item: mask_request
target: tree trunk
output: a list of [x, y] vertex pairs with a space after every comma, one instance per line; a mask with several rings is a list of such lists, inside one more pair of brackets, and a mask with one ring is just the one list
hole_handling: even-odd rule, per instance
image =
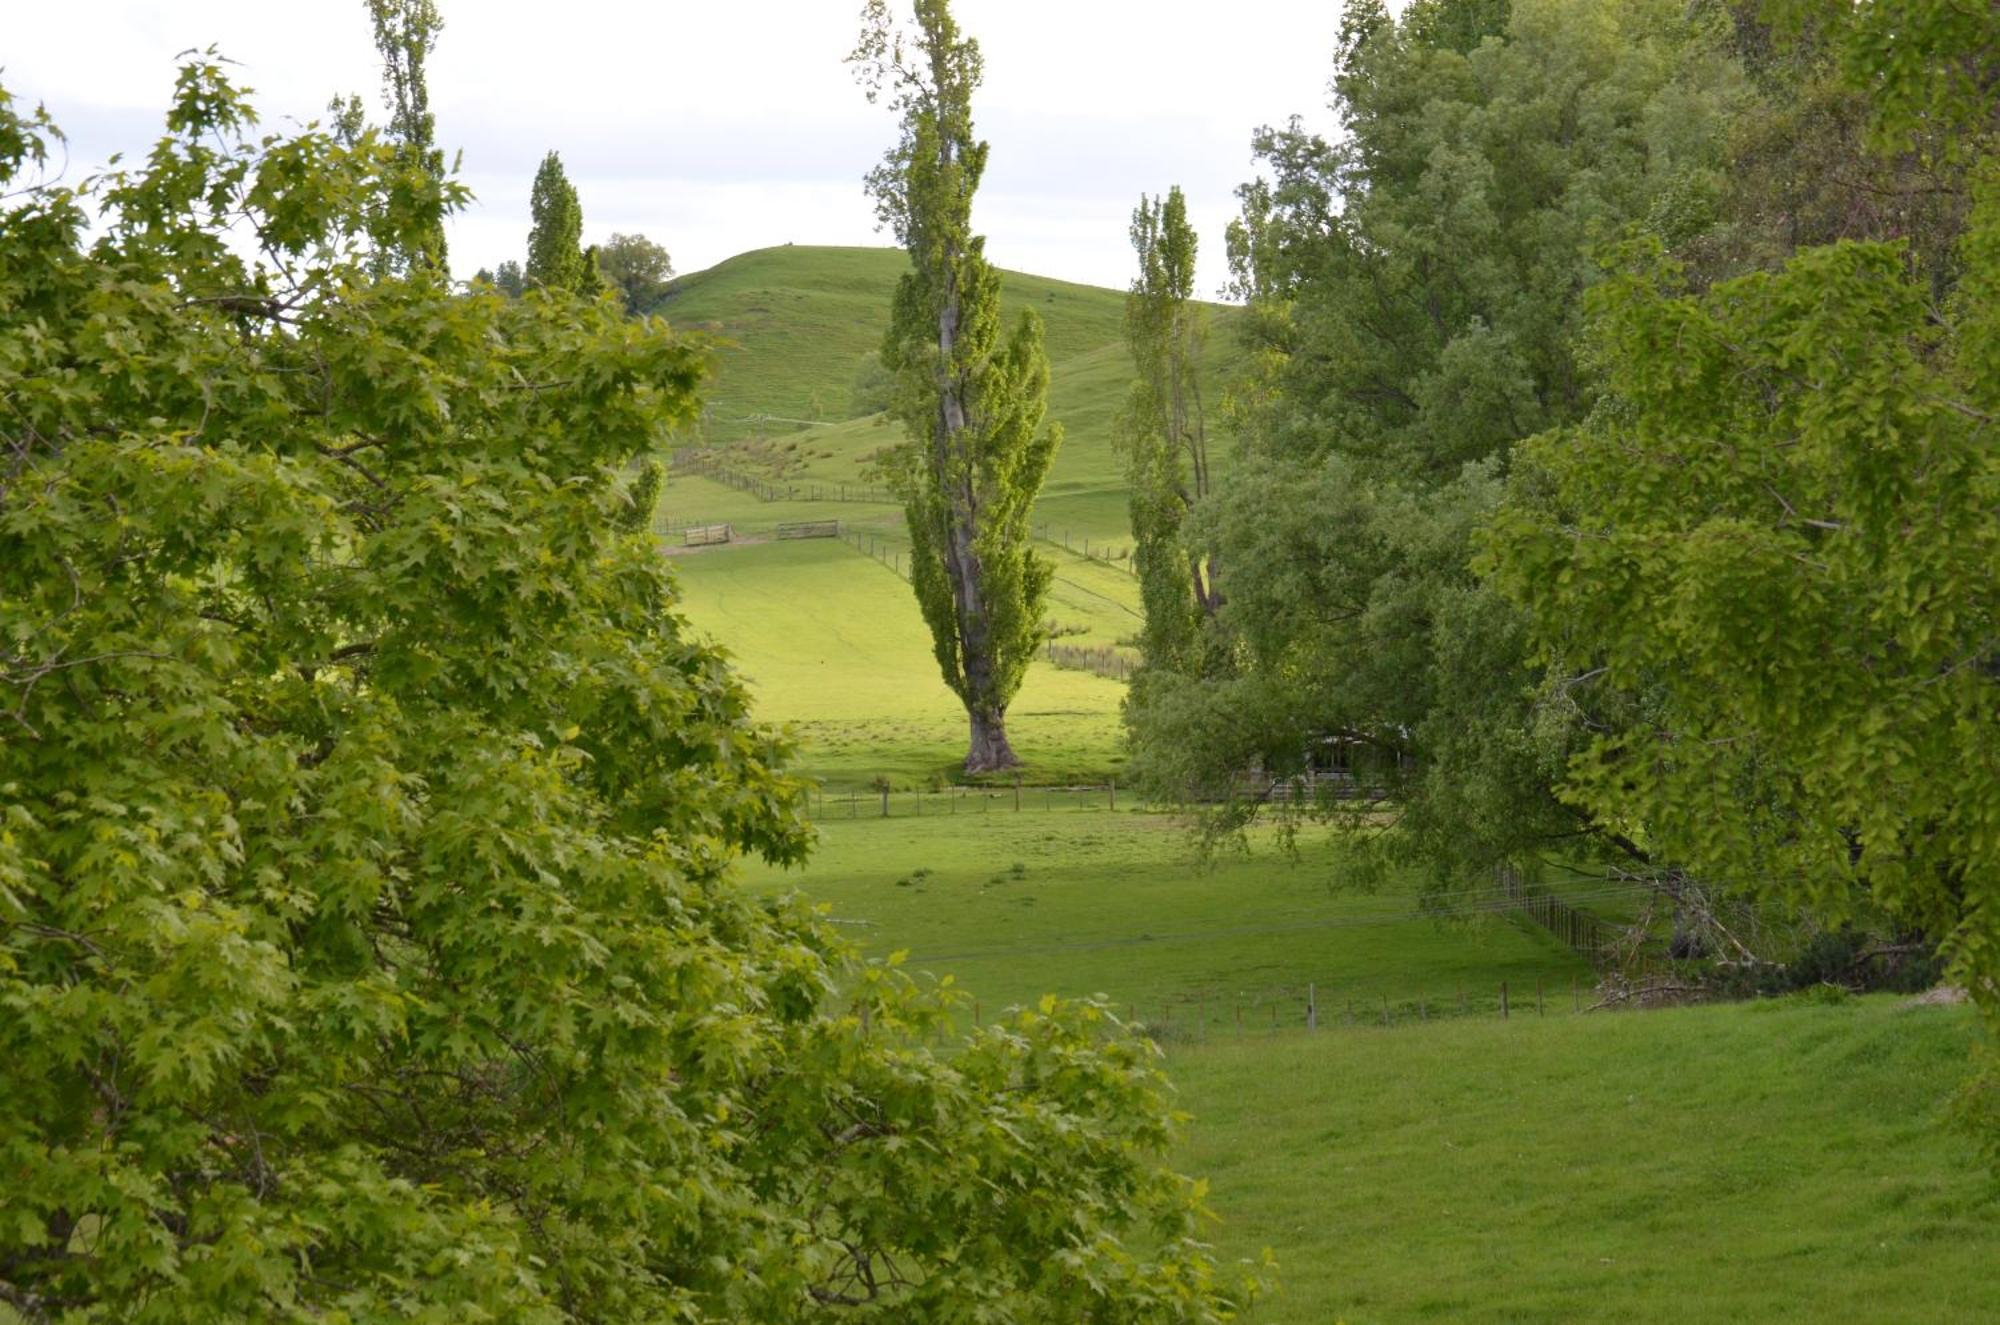
[[970, 749], [963, 768], [968, 773], [981, 773], [1019, 766], [1020, 761], [1011, 748], [1006, 735], [1004, 710], [969, 710], [970, 726]]

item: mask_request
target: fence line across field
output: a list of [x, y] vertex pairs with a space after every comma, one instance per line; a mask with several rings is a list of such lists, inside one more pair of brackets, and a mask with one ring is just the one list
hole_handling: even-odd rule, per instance
[[[1447, 989], [1397, 995], [1375, 986], [1362, 989], [1318, 981], [1244, 994], [1219, 993], [1153, 1000], [1109, 1000], [1109, 1007], [1134, 1029], [1163, 1043], [1204, 1042], [1216, 1036], [1351, 1030], [1396, 1030], [1446, 1021], [1486, 1021], [1544, 1020], [1552, 1016], [1581, 1016], [1643, 1000], [1651, 992], [1680, 992], [1671, 962], [1655, 961], [1633, 970], [1550, 979], [1456, 982]], [[984, 1003], [974, 998], [965, 1007], [975, 1025], [986, 1021]]]
[[[813, 481], [772, 481], [738, 470], [703, 452], [685, 449], [674, 452], [670, 463], [674, 472], [707, 478], [746, 493], [764, 502], [791, 501], [836, 502], [881, 505], [901, 505], [895, 493], [881, 486], [856, 483]], [[1136, 576], [1130, 544], [1099, 539], [1094, 544], [1090, 536], [1044, 523], [1031, 527], [1032, 536], [1053, 546], [1058, 543], [1075, 556]]]
[[[991, 787], [954, 787], [937, 790], [876, 788], [830, 793], [818, 788], [812, 793], [820, 820], [939, 817], [962, 814], [979, 815], [994, 813], [996, 803], [1002, 812], [1055, 809], [1117, 811], [1119, 793], [1115, 779], [1102, 783], [1061, 786], [1015, 784]], [[1127, 808], [1134, 808], [1128, 796]]]
[[762, 479], [729, 466], [712, 457], [688, 450], [675, 452], [671, 462], [671, 472], [703, 477], [744, 492], [765, 502], [786, 501], [840, 502], [885, 505], [896, 505], [896, 497], [884, 487], [857, 483], [797, 481], [778, 482]]
[[[1607, 935], [1629, 937], [1630, 932], [1585, 911], [1578, 903], [1630, 901], [1648, 891], [1642, 881], [1606, 878], [1567, 893], [1559, 908], [1548, 905], [1548, 895], [1528, 886], [1513, 871], [1495, 871], [1495, 885], [1446, 895], [1425, 907], [1364, 907], [1343, 915], [1310, 919], [1276, 915], [1259, 922], [1195, 931], [1098, 936], [1060, 942], [913, 954], [906, 959], [910, 966], [1069, 954], [1087, 951], [1393, 925], [1509, 916], [1568, 945], [1591, 963], [1592, 975], [1569, 978], [1566, 1000], [1560, 982], [1500, 980], [1485, 984], [1454, 983], [1448, 992], [1431, 989], [1396, 996], [1371, 982], [1366, 991], [1346, 988], [1337, 980], [1163, 999], [1151, 1007], [1139, 1001], [1114, 1003], [1141, 1031], [1163, 1040], [1208, 1039], [1212, 1031], [1246, 1033], [1305, 1028], [1394, 1028], [1450, 1018], [1545, 1018], [1552, 1010], [1576, 1014], [1686, 993], [1672, 959], [1630, 950], [1616, 967], [1607, 962], [1620, 948], [1608, 939], [1588, 945], [1566, 940], [1568, 916], [1578, 917]], [[974, 794], [1002, 798], [1016, 789]]]

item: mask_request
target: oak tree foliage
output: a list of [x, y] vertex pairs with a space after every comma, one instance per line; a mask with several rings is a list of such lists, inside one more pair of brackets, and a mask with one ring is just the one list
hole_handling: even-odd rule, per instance
[[664, 298], [673, 269], [668, 252], [663, 246], [641, 234], [614, 233], [605, 243], [595, 248], [596, 264], [607, 285], [619, 295], [628, 313], [641, 316], [652, 312]]

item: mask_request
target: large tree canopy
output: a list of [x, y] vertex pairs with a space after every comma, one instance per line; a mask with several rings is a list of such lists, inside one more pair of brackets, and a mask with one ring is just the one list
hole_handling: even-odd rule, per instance
[[[2000, 17], [1991, 8], [1916, 0], [1895, 6], [1804, 3], [1825, 27], [1885, 149], [1966, 164], [1965, 226], [1943, 272], [1924, 260], [1937, 231], [1907, 223], [1898, 238], [1803, 249], [1780, 269], [1694, 289], [1683, 266], [1642, 244], [1621, 276], [1595, 293], [1591, 344], [1606, 376], [1607, 395], [1589, 418], [1534, 440], [1487, 541], [1495, 581], [1531, 614], [1533, 638], [1567, 689], [1613, 686], [1648, 698], [1639, 722], [1597, 736], [1567, 765], [1567, 797], [1704, 874], [1836, 919], [1879, 913], [1939, 947], [1990, 1017], [2000, 1017], [2000, 460], [2000, 168], [1993, 155], [2000, 77]], [[1988, 1106], [2000, 1123], [2000, 1078], [1989, 1078]]]
[[1677, 0], [1422, 0], [1395, 17], [1373, 0], [1348, 5], [1334, 88], [1347, 136], [1332, 144], [1293, 128], [1259, 136], [1270, 177], [1247, 188], [1229, 247], [1263, 377], [1237, 390], [1245, 456], [1221, 490], [1190, 517], [1191, 552], [1220, 556], [1228, 586], [1201, 673], [1148, 670], [1129, 705], [1139, 776], [1162, 794], [1226, 799], [1252, 768], [1277, 777], [1339, 760], [1399, 793], [1395, 830], [1371, 840], [1427, 858], [1434, 878], [1470, 877], [1559, 841], [1571, 848], [1593, 825], [1551, 794], [1571, 732], [1541, 722], [1520, 613], [1470, 574], [1471, 535], [1501, 494], [1500, 478], [1516, 441], [1588, 410], [1593, 388], [1575, 353], [1583, 290], [1597, 278], [1594, 246], [1636, 223], [1674, 243], [1701, 232], [1713, 210], [1729, 104], [1738, 80], [1715, 15]]
[[429, 263], [378, 278], [369, 254], [429, 231], [460, 192], [370, 133], [241, 139], [249, 113], [212, 61], [184, 70], [166, 136], [142, 167], [75, 192], [35, 181], [53, 130], [0, 95], [0, 885], [0, 1304], [29, 1322], [506, 1321], [1217, 1321], [1231, 1300], [1195, 1237], [1199, 1190], [1159, 1165], [1172, 1114], [1142, 1044], [1105, 1038], [1102, 1011], [1047, 1002], [931, 1056], [943, 1004], [888, 967], [855, 967], [803, 908], [749, 901], [724, 873], [742, 851], [794, 861], [808, 846], [800, 789], [722, 657], [683, 628], [661, 558], [629, 524], [628, 465], [693, 410], [703, 350], [602, 300], [454, 290]]

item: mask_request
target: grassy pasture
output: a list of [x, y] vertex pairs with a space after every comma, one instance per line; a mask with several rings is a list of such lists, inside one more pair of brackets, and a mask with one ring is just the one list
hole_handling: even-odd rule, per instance
[[[1321, 839], [1287, 857], [1267, 837], [1204, 866], [1171, 820], [1080, 799], [1014, 812], [1005, 793], [882, 820], [872, 797], [828, 804], [819, 852], [802, 873], [751, 867], [744, 883], [761, 893], [803, 887], [865, 951], [906, 951], [910, 969], [953, 976], [992, 1016], [1047, 991], [1104, 995], [1157, 1033], [1190, 1120], [1177, 1162], [1210, 1182], [1217, 1248], [1228, 1259], [1277, 1256], [1281, 1289], [1252, 1318], [1281, 1325], [1377, 1322], [1985, 1321], [2000, 1310], [2000, 1188], [1943, 1116], [1976, 1029], [1967, 1012], [1878, 997], [1826, 1005], [1804, 1000], [1639, 1013], [1571, 1012], [1570, 981], [1582, 964], [1541, 935], [1504, 917], [1444, 925], [1410, 918], [1413, 879], [1367, 895], [1340, 889], [1340, 855]], [[1302, 1029], [1304, 987], [1318, 986], [1320, 1030]], [[1505, 978], [1516, 992], [1512, 1017], [1500, 1020], [1491, 988]], [[1396, 1010], [1393, 1030], [1373, 1025], [1385, 994]], [[1416, 996], [1431, 998], [1429, 1021], [1412, 1021]], [[1535, 982], [1547, 988], [1546, 1016], [1535, 1013]], [[1453, 1006], [1457, 987], [1472, 992], [1466, 1015]]]
[[[906, 265], [899, 249], [786, 246], [747, 253], [676, 281], [660, 312], [677, 326], [733, 341], [719, 350], [705, 439], [734, 445], [738, 467], [769, 477], [826, 485], [867, 483], [869, 460], [901, 435], [877, 416], [857, 416], [852, 390], [860, 365], [879, 348], [896, 282]], [[1020, 308], [1033, 308], [1044, 318], [1051, 368], [1050, 417], [1063, 423], [1066, 437], [1037, 506], [1036, 521], [1054, 534], [1122, 546], [1130, 541], [1122, 465], [1113, 443], [1113, 420], [1131, 388], [1132, 365], [1123, 340], [1124, 292], [1011, 273], [1003, 273], [1003, 325], [1010, 325]], [[1209, 357], [1211, 407], [1243, 358], [1227, 328], [1233, 310], [1214, 305]], [[668, 502], [703, 518], [729, 518], [705, 508], [700, 488], [675, 494], [670, 482]], [[1226, 466], [1229, 447], [1218, 435], [1211, 446], [1218, 470]]]
[[[852, 417], [851, 387], [864, 358], [876, 351], [887, 328], [890, 304], [908, 259], [899, 248], [784, 246], [743, 253], [705, 270], [676, 279], [658, 312], [679, 328], [704, 332], [734, 342], [720, 349], [709, 433], [720, 441], [749, 435], [749, 428], [729, 421], [753, 414], [835, 422]], [[1021, 308], [1032, 308], [1042, 316], [1051, 361], [1061, 362], [1121, 339], [1124, 293], [1020, 273], [1003, 272], [1003, 326], [1011, 327]]]
[[[802, 745], [801, 768], [837, 792], [866, 786], [880, 775], [905, 788], [952, 775], [963, 760], [967, 731], [963, 707], [941, 681], [927, 632], [905, 581], [839, 540], [804, 540], [726, 547], [673, 558], [692, 623], [724, 643], [746, 675], [763, 715], [792, 726]], [[1123, 760], [1118, 712], [1124, 686], [1111, 680], [1037, 661], [1009, 712], [1010, 736], [1028, 764], [1025, 774], [1032, 782], [1101, 782], [1114, 775]], [[1051, 607], [1057, 618], [1109, 621], [1116, 610], [1079, 593], [1076, 601]]]
[[1792, 1001], [1655, 1012], [1470, 1021], [1214, 1042], [1172, 1051], [1169, 1068], [1193, 1117], [1178, 1160], [1211, 1181], [1219, 1250], [1231, 1259], [1274, 1251], [1281, 1289], [1253, 1318], [1269, 1325], [1381, 1322], [1859, 1322], [1940, 1325], [2000, 1320], [2000, 1187], [1944, 1116], [1946, 1099], [1963, 1074], [1974, 1020], [1964, 1009], [1917, 1007], [1887, 995], [1827, 1007]]
[[905, 949], [911, 969], [952, 975], [992, 1012], [1052, 992], [1073, 996], [1103, 995], [1171, 1038], [1237, 1034], [1239, 1012], [1244, 1033], [1303, 1024], [1307, 986], [1315, 986], [1322, 1024], [1377, 1017], [1385, 997], [1399, 1017], [1414, 1015], [1419, 998], [1432, 1016], [1454, 1013], [1459, 993], [1475, 1011], [1493, 1008], [1503, 979], [1530, 1015], [1537, 980], [1566, 1011], [1571, 980], [1589, 976], [1581, 960], [1541, 935], [1503, 918], [1441, 923], [1417, 916], [1413, 880], [1366, 895], [1342, 887], [1339, 857], [1323, 839], [1302, 841], [1295, 856], [1282, 852], [1268, 834], [1254, 835], [1248, 851], [1201, 860], [1180, 824], [1157, 813], [1107, 808], [1108, 796], [1025, 796], [1019, 813], [1004, 793], [925, 806], [922, 818], [910, 817], [912, 801], [891, 799], [895, 817], [883, 819], [876, 798], [861, 794], [852, 805], [832, 795], [821, 819], [822, 843], [804, 873], [750, 866], [745, 883], [763, 892], [799, 887], [825, 904], [858, 945], [878, 956]]

